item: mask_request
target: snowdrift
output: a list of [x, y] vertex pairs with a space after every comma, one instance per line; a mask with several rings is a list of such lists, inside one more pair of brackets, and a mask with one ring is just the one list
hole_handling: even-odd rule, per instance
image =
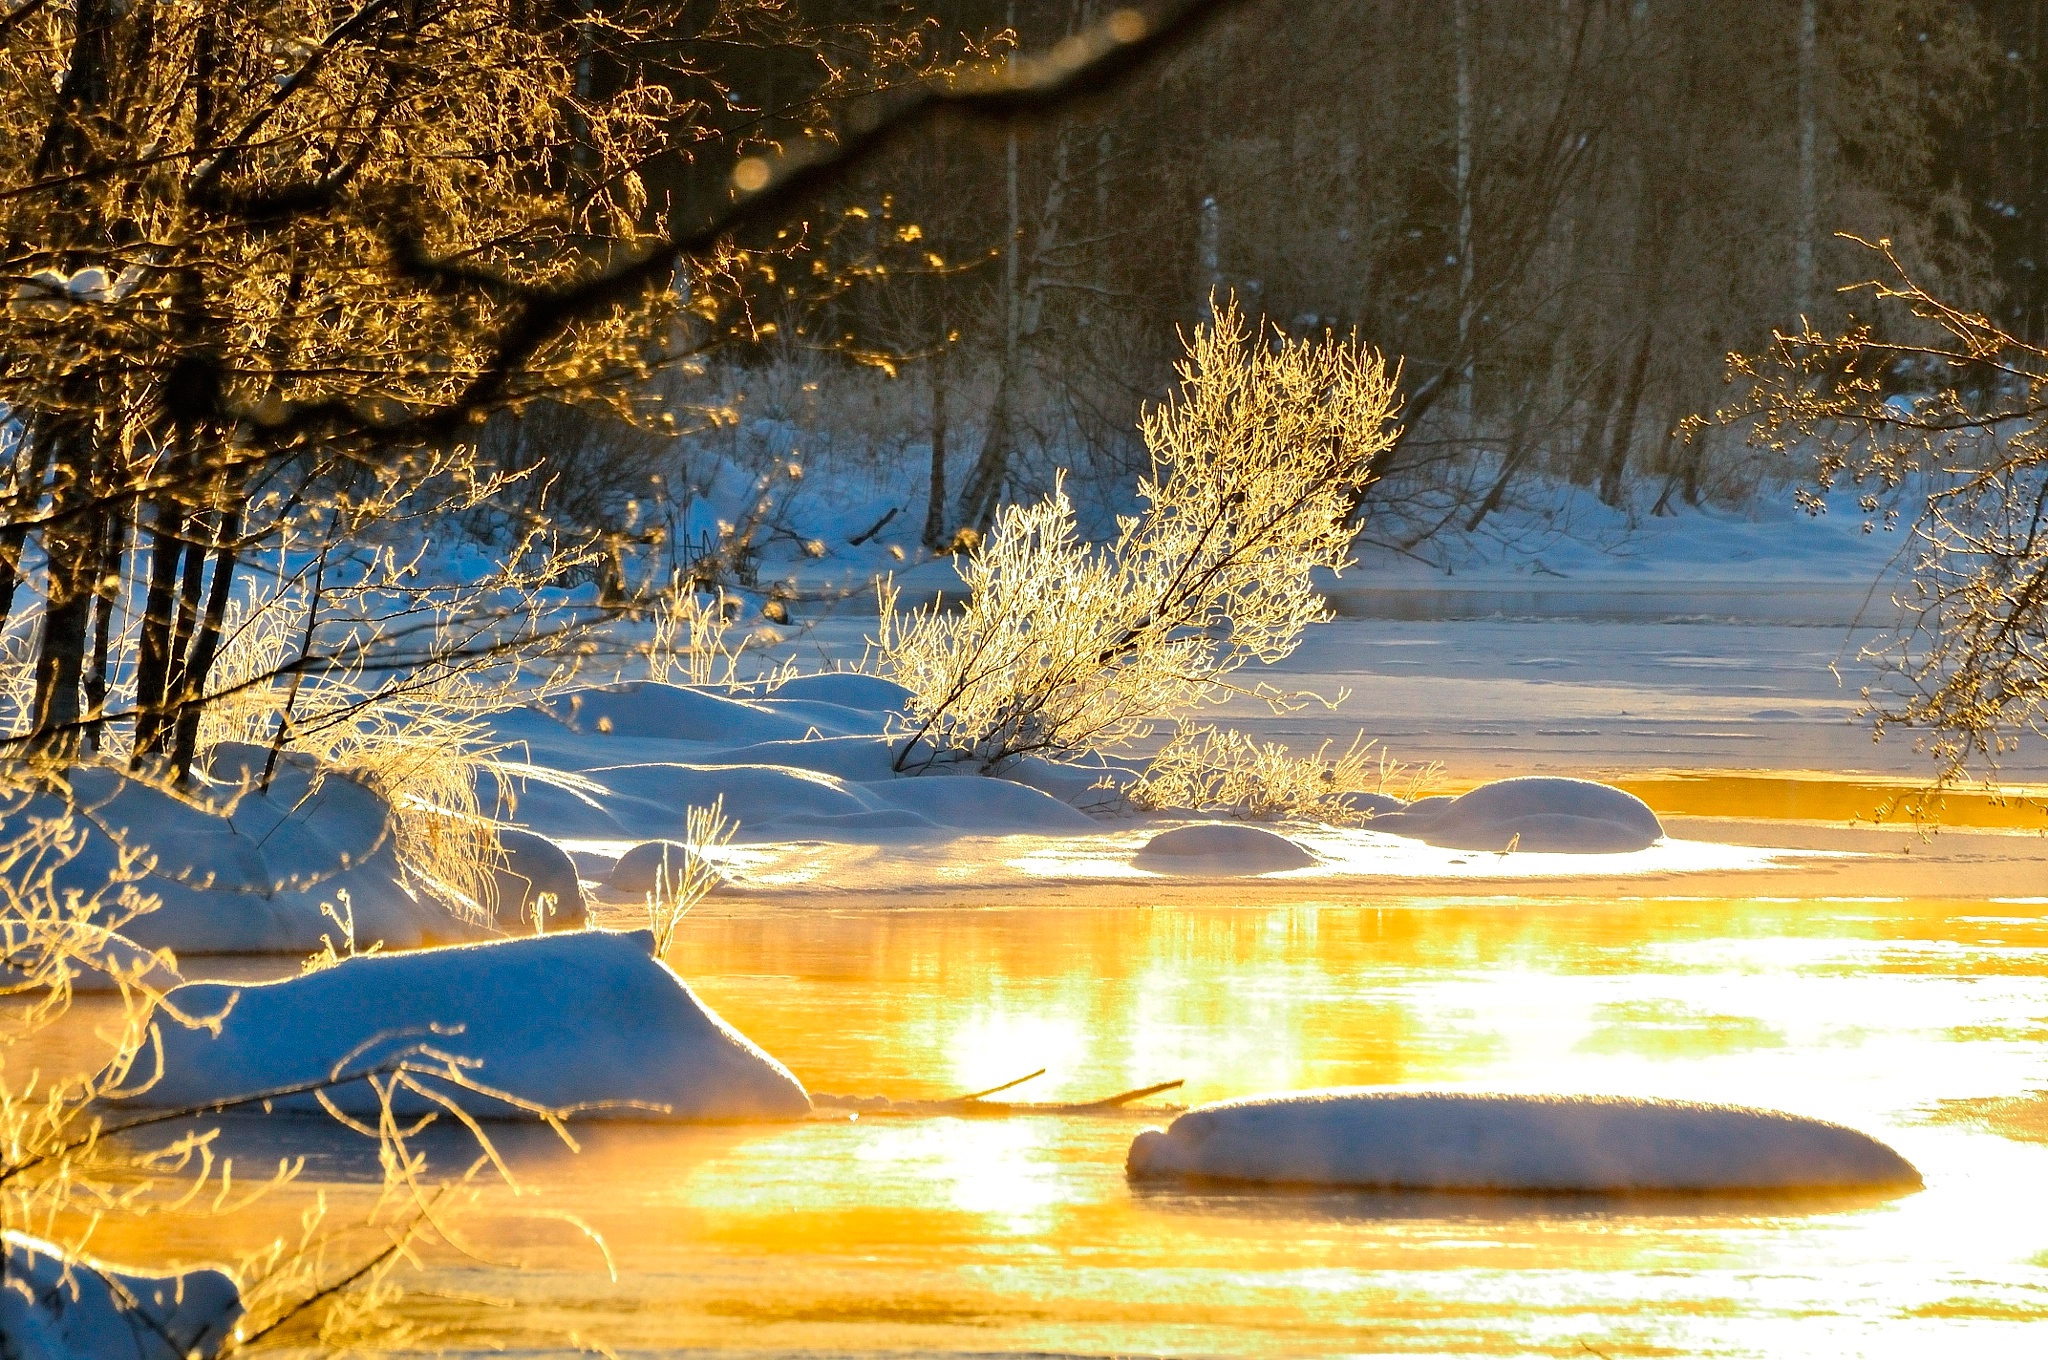
[[848, 673], [798, 677], [767, 698], [745, 699], [682, 686], [643, 681], [572, 691], [532, 707], [493, 715], [492, 736], [522, 746], [532, 764], [586, 781], [581, 791], [542, 779], [517, 778], [509, 792], [524, 826], [556, 837], [645, 841], [684, 838], [688, 808], [720, 800], [743, 842], [807, 839], [853, 842], [989, 833], [1072, 834], [1100, 830], [1094, 820], [1057, 796], [1015, 780], [933, 772], [901, 777], [891, 768], [897, 741], [885, 733], [904, 692], [888, 681]]
[[1665, 835], [1656, 814], [1638, 798], [1610, 786], [1587, 780], [1532, 775], [1492, 782], [1455, 798], [1439, 796], [1420, 800], [1397, 812], [1375, 813], [1370, 829], [1416, 838], [1441, 847], [1477, 851], [1502, 851], [1511, 844], [1525, 852], [1622, 853], [1645, 849]]
[[329, 1100], [348, 1114], [373, 1118], [380, 1105], [370, 1077], [403, 1066], [405, 1075], [391, 1095], [396, 1111], [412, 1116], [441, 1108], [428, 1092], [439, 1093], [478, 1117], [518, 1117], [520, 1106], [465, 1087], [476, 1084], [528, 1103], [600, 1117], [740, 1120], [802, 1117], [810, 1108], [807, 1095], [788, 1070], [722, 1021], [652, 954], [652, 936], [646, 933], [577, 932], [352, 959], [303, 977], [263, 984], [189, 983], [170, 992], [169, 1002], [187, 1016], [222, 1016], [218, 1034], [161, 1020], [162, 1076], [126, 1102], [152, 1108], [201, 1108], [289, 1090], [270, 1106], [311, 1112], [321, 1105], [305, 1088], [327, 1083]]
[[1148, 1129], [1135, 1138], [1125, 1164], [1131, 1178], [1394, 1189], [1529, 1192], [1717, 1192], [1917, 1186], [1921, 1180], [1913, 1166], [1877, 1139], [1839, 1125], [1764, 1109], [1640, 1099], [1383, 1091], [1353, 1088], [1253, 1098], [1202, 1106], [1181, 1115], [1166, 1130]]
[[578, 929], [586, 923], [587, 907], [576, 867], [569, 855], [550, 839], [529, 832], [509, 829], [499, 831], [499, 841], [506, 860], [494, 870], [497, 892], [495, 919], [500, 929], [517, 934], [532, 933], [541, 897], [552, 898], [552, 907], [542, 924], [545, 929]]
[[1168, 830], [1152, 838], [1132, 859], [1137, 867], [1160, 873], [1199, 874], [1255, 874], [1311, 867], [1319, 862], [1313, 854], [1282, 835], [1260, 827], [1229, 823], [1201, 823]]
[[218, 1270], [198, 1270], [162, 1276], [134, 1273], [84, 1258], [66, 1257], [50, 1244], [10, 1230], [4, 1233], [5, 1288], [0, 1288], [0, 1348], [10, 1360], [185, 1360], [193, 1355], [208, 1360], [217, 1354], [243, 1310], [239, 1288], [231, 1277]]
[[659, 889], [673, 892], [691, 877], [709, 872], [712, 888], [729, 886], [723, 876], [704, 862], [697, 852], [681, 842], [660, 840], [642, 843], [626, 851], [612, 867], [607, 882], [608, 889], [614, 893], [639, 897]]
[[[103, 766], [72, 769], [73, 819], [84, 834], [77, 854], [55, 871], [56, 890], [108, 896], [102, 918], [143, 949], [170, 948], [179, 954], [309, 952], [343, 932], [320, 909], [346, 898], [358, 943], [405, 947], [470, 937], [478, 933], [441, 906], [415, 898], [403, 884], [392, 841], [389, 809], [377, 794], [344, 776], [329, 774], [316, 782], [310, 762], [288, 756], [279, 761], [269, 792], [234, 795], [234, 783], [246, 767], [261, 770], [264, 751], [233, 746], [216, 753], [215, 768], [224, 782], [207, 790], [221, 799], [214, 807], [196, 806]], [[0, 811], [0, 837], [10, 836], [36, 818], [55, 818], [67, 810], [63, 798], [39, 792]], [[157, 909], [123, 922], [117, 900], [126, 855], [135, 893], [158, 898]]]

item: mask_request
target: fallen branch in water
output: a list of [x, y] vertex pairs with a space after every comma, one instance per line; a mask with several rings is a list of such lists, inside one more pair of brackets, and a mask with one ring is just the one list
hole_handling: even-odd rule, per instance
[[1043, 1115], [1105, 1113], [1121, 1109], [1141, 1099], [1183, 1086], [1182, 1078], [1124, 1091], [1097, 1100], [1080, 1102], [1030, 1102], [990, 1101], [987, 1097], [1007, 1091], [1045, 1074], [1044, 1068], [979, 1092], [945, 1099], [900, 1101], [889, 1098], [812, 1093], [813, 1107], [825, 1110], [907, 1117], [1004, 1117], [1018, 1115]]

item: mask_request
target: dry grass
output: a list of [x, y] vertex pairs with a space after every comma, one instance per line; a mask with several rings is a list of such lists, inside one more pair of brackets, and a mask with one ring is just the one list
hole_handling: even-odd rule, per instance
[[689, 911], [723, 881], [723, 875], [706, 851], [725, 847], [738, 825], [725, 817], [721, 798], [708, 808], [692, 806], [686, 812], [685, 843], [690, 851], [678, 869], [671, 871], [666, 860], [653, 888], [644, 897], [648, 925], [654, 936], [656, 957], [666, 956], [682, 921]]

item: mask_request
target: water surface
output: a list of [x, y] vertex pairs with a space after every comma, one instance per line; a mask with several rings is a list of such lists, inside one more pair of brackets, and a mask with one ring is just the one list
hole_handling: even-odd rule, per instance
[[[944, 907], [711, 904], [687, 923], [671, 960], [704, 997], [817, 1090], [912, 1100], [954, 1095], [1046, 1067], [1018, 1098], [1071, 1101], [1178, 1077], [1191, 1101], [1331, 1082], [1642, 1094], [1764, 1104], [1840, 1120], [1888, 1139], [1923, 1170], [1927, 1188], [1911, 1195], [1748, 1200], [1327, 1194], [1194, 1194], [1129, 1187], [1120, 1166], [1130, 1138], [1168, 1112], [987, 1118], [823, 1117], [788, 1127], [583, 1127], [580, 1156], [532, 1133], [502, 1139], [524, 1192], [490, 1194], [464, 1220], [488, 1263], [437, 1257], [414, 1314], [448, 1329], [439, 1345], [567, 1350], [570, 1338], [627, 1352], [992, 1352], [1274, 1354], [1899, 1356], [2040, 1354], [2048, 1332], [2048, 917], [2038, 902], [1446, 899], [1360, 907], [1337, 902], [1261, 907], [1253, 886], [1215, 906], [1047, 908], [961, 894]], [[284, 1140], [312, 1154], [305, 1182], [360, 1195], [369, 1160], [311, 1124]], [[604, 1236], [619, 1274], [557, 1221], [534, 1214], [571, 1214]], [[278, 1120], [262, 1132], [236, 1122], [228, 1144], [275, 1156]]]

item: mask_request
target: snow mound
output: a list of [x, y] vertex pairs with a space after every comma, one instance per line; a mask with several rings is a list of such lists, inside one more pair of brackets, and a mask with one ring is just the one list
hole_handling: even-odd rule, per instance
[[[637, 845], [623, 854], [612, 868], [606, 885], [614, 892], [642, 896], [664, 886], [672, 888], [682, 883], [686, 877], [708, 867], [695, 850], [683, 843], [669, 840], [654, 840]], [[726, 879], [715, 869], [710, 869], [714, 887], [726, 886]]]
[[552, 896], [554, 905], [543, 925], [547, 929], [581, 929], [587, 918], [586, 906], [576, 866], [567, 853], [551, 840], [529, 832], [507, 829], [499, 832], [499, 841], [506, 861], [494, 870], [497, 887], [496, 920], [500, 928], [514, 933], [532, 933], [537, 902], [543, 896]]
[[[1087, 815], [1049, 795], [1002, 778], [930, 776], [861, 780], [784, 763], [713, 763], [707, 760], [665, 760], [622, 764], [591, 763], [575, 771], [599, 789], [589, 797], [532, 779], [513, 789], [522, 822], [556, 837], [635, 840], [678, 839], [686, 834], [688, 809], [723, 799], [723, 812], [737, 823], [736, 839], [745, 842], [811, 839], [861, 843], [944, 834], [1093, 832], [1101, 828]], [[821, 761], [866, 762], [869, 757], [829, 741], [790, 744], [778, 752], [779, 760], [804, 760], [806, 747], [818, 747]]]
[[1441, 803], [1434, 799], [1420, 800], [1399, 813], [1375, 815], [1371, 828], [1412, 836], [1441, 847], [1481, 851], [1503, 851], [1511, 845], [1528, 852], [1615, 853], [1643, 850], [1663, 837], [1664, 831], [1655, 813], [1643, 801], [1621, 790], [1592, 781], [1532, 775], [1493, 782]]
[[850, 672], [829, 672], [793, 677], [775, 687], [771, 697], [777, 700], [809, 700], [877, 714], [902, 713], [911, 693], [899, 684], [879, 677]]
[[50, 1244], [11, 1230], [3, 1234], [5, 1288], [0, 1288], [0, 1349], [13, 1360], [212, 1360], [243, 1312], [239, 1287], [227, 1273], [205, 1269], [159, 1276], [131, 1272], [80, 1257], [69, 1257]]
[[1345, 807], [1356, 813], [1362, 813], [1373, 819], [1409, 810], [1411, 805], [1391, 795], [1361, 791], [1352, 791], [1341, 795], [1338, 801]]
[[1319, 862], [1314, 855], [1293, 841], [1265, 828], [1229, 823], [1201, 823], [1177, 828], [1157, 835], [1139, 850], [1133, 861], [1138, 867], [1161, 873], [1254, 874], [1311, 867]]
[[1165, 1129], [1140, 1132], [1126, 1158], [1130, 1177], [1398, 1189], [1537, 1192], [1752, 1191], [1919, 1185], [1918, 1171], [1884, 1143], [1841, 1125], [1763, 1109], [1642, 1099], [1380, 1091], [1354, 1088], [1314, 1091], [1217, 1103], [1187, 1111]]
[[[652, 953], [652, 936], [646, 933], [574, 932], [354, 959], [306, 976], [263, 984], [191, 983], [174, 990], [168, 999], [183, 1015], [223, 1016], [218, 1033], [161, 1021], [162, 1077], [128, 1100], [152, 1108], [206, 1108], [288, 1090], [271, 1104], [296, 1111], [321, 1108], [309, 1086], [330, 1083], [329, 1098], [345, 1113], [373, 1119], [380, 1102], [366, 1077], [404, 1062], [412, 1080], [481, 1117], [516, 1117], [518, 1106], [462, 1087], [465, 1080], [531, 1103], [603, 1117], [729, 1120], [800, 1117], [809, 1110], [808, 1096], [784, 1067], [726, 1024]], [[393, 1109], [409, 1117], [441, 1108], [429, 1097], [400, 1087], [393, 1095]]]
[[803, 739], [813, 726], [796, 716], [780, 714], [759, 705], [694, 688], [649, 681], [576, 689], [541, 701], [534, 706], [576, 734], [729, 743]]
[[[106, 895], [105, 921], [145, 950], [170, 948], [178, 954], [311, 952], [342, 931], [320, 908], [347, 899], [357, 943], [405, 947], [468, 937], [476, 933], [443, 907], [417, 899], [403, 884], [391, 833], [389, 808], [376, 793], [340, 774], [320, 774], [308, 761], [288, 755], [278, 763], [268, 792], [237, 788], [247, 769], [261, 770], [266, 751], [232, 745], [216, 752], [211, 805], [188, 801], [104, 767], [76, 767], [68, 773], [71, 801], [42, 791], [0, 809], [0, 838], [9, 837], [31, 820], [71, 814], [82, 835], [78, 853], [55, 870], [56, 891]], [[126, 873], [137, 893], [157, 899], [157, 908], [122, 922], [117, 902], [124, 853], [140, 854], [140, 863]]]

